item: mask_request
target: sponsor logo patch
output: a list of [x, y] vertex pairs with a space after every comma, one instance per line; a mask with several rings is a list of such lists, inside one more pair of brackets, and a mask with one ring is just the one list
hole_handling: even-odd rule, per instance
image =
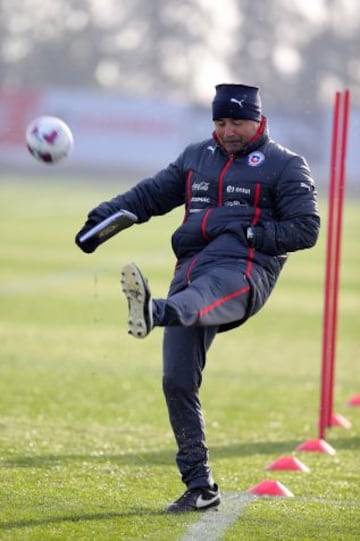
[[202, 181], [200, 182], [194, 182], [192, 186], [192, 189], [198, 191], [208, 191], [209, 187], [209, 182]]
[[208, 197], [192, 197], [191, 200], [191, 202], [195, 202], [210, 203], [210, 198]]
[[255, 152], [250, 153], [248, 157], [248, 165], [250, 166], [257, 167], [261, 165], [265, 160], [265, 156], [262, 152], [258, 151], [253, 151]]
[[247, 188], [239, 186], [228, 185], [226, 189], [227, 193], [241, 193], [246, 195], [250, 195], [251, 193], [251, 192], [250, 188]]

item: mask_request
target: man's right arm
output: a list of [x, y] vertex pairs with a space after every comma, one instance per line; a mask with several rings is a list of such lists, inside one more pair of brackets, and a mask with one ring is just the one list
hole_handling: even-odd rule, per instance
[[88, 213], [87, 219], [81, 231], [82, 234], [107, 218], [120, 210], [128, 210], [136, 215], [139, 223], [145, 222], [153, 216], [165, 214], [174, 208], [184, 203], [185, 197], [185, 182], [182, 170], [182, 155], [176, 161], [152, 177], [146, 178], [127, 191], [99, 204]]

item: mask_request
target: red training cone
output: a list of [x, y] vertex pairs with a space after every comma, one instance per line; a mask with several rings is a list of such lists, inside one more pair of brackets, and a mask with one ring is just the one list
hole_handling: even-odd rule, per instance
[[263, 496], [279, 496], [294, 497], [294, 494], [281, 483], [277, 481], [271, 480], [265, 480], [247, 490], [247, 493], [250, 493], [254, 495]]
[[330, 426], [333, 427], [342, 427], [346, 429], [350, 429], [352, 425], [350, 421], [341, 415], [342, 414], [333, 413], [331, 417]]
[[352, 406], [360, 406], [360, 395], [355, 395], [349, 399], [348, 404]]
[[278, 459], [272, 463], [267, 466], [266, 470], [288, 470], [304, 472], [308, 472], [310, 471], [308, 467], [298, 459], [294, 457], [290, 456], [285, 456]]
[[336, 453], [335, 449], [323, 439], [313, 439], [305, 442], [296, 447], [296, 451], [300, 451], [319, 452], [331, 455], [335, 455]]

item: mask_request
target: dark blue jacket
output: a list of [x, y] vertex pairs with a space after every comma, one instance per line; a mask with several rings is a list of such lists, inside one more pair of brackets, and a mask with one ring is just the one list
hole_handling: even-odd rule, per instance
[[[109, 214], [123, 208], [131, 211], [137, 215], [141, 224], [153, 216], [164, 214], [181, 205], [185, 205], [185, 219], [172, 236], [172, 246], [178, 261], [176, 272], [170, 289], [171, 293], [181, 290], [190, 280], [210, 266], [232, 266], [247, 275], [252, 288], [252, 300], [247, 317], [255, 313], [266, 301], [290, 252], [311, 247], [316, 243], [319, 233], [320, 221], [313, 179], [305, 159], [274, 142], [269, 137], [264, 119], [258, 137], [239, 155], [228, 155], [216, 139], [215, 135], [210, 139], [188, 146], [174, 162], [151, 178], [144, 179], [128, 191], [101, 205]], [[255, 234], [250, 248], [245, 232], [250, 225]], [[223, 330], [235, 325], [227, 325]]]

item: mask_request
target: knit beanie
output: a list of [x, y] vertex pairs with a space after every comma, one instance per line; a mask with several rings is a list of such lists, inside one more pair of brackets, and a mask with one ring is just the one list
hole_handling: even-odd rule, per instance
[[258, 87], [249, 86], [240, 84], [220, 84], [216, 86], [216, 93], [212, 105], [212, 111], [213, 121], [221, 118], [244, 119], [259, 121], [261, 120], [261, 101]]

